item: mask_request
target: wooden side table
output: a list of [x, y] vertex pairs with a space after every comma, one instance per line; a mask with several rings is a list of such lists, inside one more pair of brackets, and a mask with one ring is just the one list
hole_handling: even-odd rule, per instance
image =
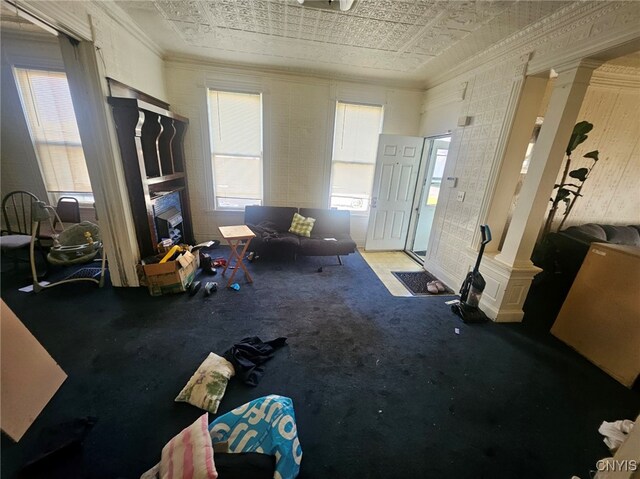
[[[235, 226], [220, 226], [219, 230], [222, 236], [229, 244], [231, 251], [229, 258], [222, 273], [224, 275], [230, 266], [233, 270], [226, 286], [228, 287], [232, 284], [235, 274], [240, 267], [243, 270], [247, 281], [251, 283], [252, 279], [243, 262], [243, 258], [246, 253], [251, 240], [256, 235], [245, 225], [239, 225]], [[240, 254], [237, 250], [243, 241], [245, 242]], [[231, 267], [231, 263], [235, 258], [235, 265]]]

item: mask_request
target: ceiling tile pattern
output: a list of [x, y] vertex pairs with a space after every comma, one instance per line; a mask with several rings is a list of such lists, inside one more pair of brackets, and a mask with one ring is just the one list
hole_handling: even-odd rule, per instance
[[349, 12], [316, 8], [311, 0], [302, 6], [293, 0], [155, 0], [151, 2], [117, 1], [161, 47], [171, 53], [203, 56], [219, 61], [234, 61], [294, 70], [383, 77], [418, 81], [432, 70], [453, 66], [571, 3], [567, 1], [507, 0], [357, 0]]

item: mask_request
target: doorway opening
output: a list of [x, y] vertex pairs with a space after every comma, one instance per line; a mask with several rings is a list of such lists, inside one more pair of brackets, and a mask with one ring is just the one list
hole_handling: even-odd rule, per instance
[[406, 248], [406, 252], [423, 264], [427, 253], [434, 216], [442, 183], [445, 166], [451, 140], [451, 136], [443, 136], [426, 138], [421, 168], [420, 179], [416, 189], [414, 206], [410, 223], [410, 229]]

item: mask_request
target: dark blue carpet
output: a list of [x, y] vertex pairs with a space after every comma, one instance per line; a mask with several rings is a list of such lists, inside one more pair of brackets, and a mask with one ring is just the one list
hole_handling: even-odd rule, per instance
[[522, 324], [463, 325], [439, 297], [392, 297], [358, 254], [345, 258], [345, 266], [326, 266], [336, 258], [299, 258], [296, 263], [255, 262], [249, 266], [256, 281], [237, 292], [223, 289], [211, 297], [179, 295], [151, 298], [145, 289], [97, 289], [91, 285], [67, 285], [35, 295], [17, 292], [10, 280], [4, 281], [2, 297], [70, 376], [19, 444], [2, 438], [2, 477], [8, 478], [36, 452], [38, 437], [43, 429], [74, 418], [96, 415], [98, 421], [84, 442], [84, 458], [89, 478], [136, 478], [158, 460], [162, 445], [202, 413], [196, 407], [172, 401], [209, 351], [221, 353], [242, 337], [257, 335], [265, 340], [287, 335], [289, 345], [275, 353], [258, 388], [251, 388], [232, 380], [219, 412], [223, 413], [254, 398], [273, 393], [293, 398], [303, 455], [301, 478], [564, 478], [576, 474], [587, 478], [597, 459], [609, 455], [597, 431], [600, 421], [635, 417], [640, 407], [640, 394], [628, 390], [548, 334], [533, 333]]

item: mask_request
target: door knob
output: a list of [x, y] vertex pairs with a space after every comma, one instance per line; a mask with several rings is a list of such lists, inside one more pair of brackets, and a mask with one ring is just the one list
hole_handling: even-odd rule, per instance
[[371, 208], [376, 208], [377, 204], [377, 198], [373, 197], [375, 198], [372, 198], [371, 203]]

